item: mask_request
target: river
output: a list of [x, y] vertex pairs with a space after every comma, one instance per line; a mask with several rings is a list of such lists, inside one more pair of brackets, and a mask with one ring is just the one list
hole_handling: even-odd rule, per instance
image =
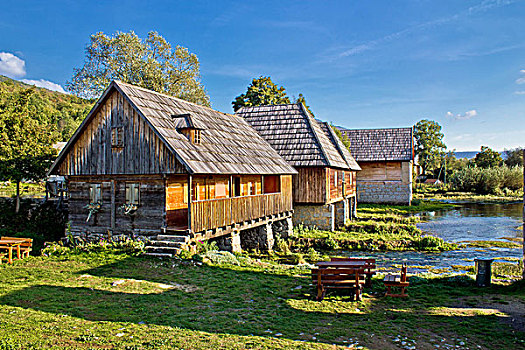
[[[523, 203], [512, 203], [510, 204], [461, 204], [461, 207], [419, 214], [424, 221], [416, 225], [425, 233], [440, 237], [449, 242], [464, 243], [471, 241], [502, 241], [509, 242], [508, 238], [519, 238], [523, 236], [521, 231]], [[438, 269], [444, 273], [465, 273], [461, 266], [474, 266], [474, 258], [487, 258], [516, 263], [516, 259], [522, 258], [522, 248], [501, 248], [497, 247], [483, 248], [466, 247], [463, 245], [459, 250], [436, 253], [429, 253], [405, 251], [401, 252], [369, 252], [365, 253], [347, 252], [351, 256], [363, 255], [375, 257], [379, 267], [389, 267], [403, 263], [407, 263], [410, 267], [410, 273], [426, 272], [429, 268]]]

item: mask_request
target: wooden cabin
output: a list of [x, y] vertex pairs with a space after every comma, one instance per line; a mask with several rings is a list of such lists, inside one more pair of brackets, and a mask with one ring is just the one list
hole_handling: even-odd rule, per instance
[[291, 165], [298, 171], [292, 179], [294, 211], [294, 223], [327, 230], [334, 230], [336, 226], [342, 225], [355, 213], [356, 203], [356, 172], [360, 170], [359, 166], [328, 123], [318, 121], [309, 113], [303, 104], [293, 104], [273, 105], [241, 108], [237, 113], [250, 123], [255, 130]]
[[124, 235], [143, 238], [153, 242], [148, 250], [163, 254], [170, 254], [180, 245], [173, 242], [188, 243], [192, 240], [221, 238], [224, 244], [228, 244], [238, 251], [244, 231], [263, 226], [262, 234], [268, 239], [260, 244], [272, 242], [271, 226], [280, 220], [289, 221], [291, 230], [292, 198], [292, 175], [297, 172], [263, 139], [250, 126], [243, 118], [226, 114], [176, 98], [114, 80], [107, 89], [57, 158], [48, 174], [65, 175], [68, 185], [69, 220], [72, 234], [93, 237]]
[[413, 132], [412, 128], [366, 129], [359, 129], [353, 130], [340, 128], [341, 132], [350, 140], [352, 154], [359, 163], [362, 169], [357, 176], [357, 193], [359, 201], [365, 203], [386, 203], [410, 205], [412, 198], [412, 189], [414, 161], [414, 151]]

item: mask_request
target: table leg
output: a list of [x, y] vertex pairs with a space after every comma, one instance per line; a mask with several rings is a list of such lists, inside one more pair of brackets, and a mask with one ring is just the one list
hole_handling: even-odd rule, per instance
[[12, 247], [9, 247], [8, 250], [8, 263], [11, 264], [12, 264]]
[[20, 260], [21, 258], [21, 249], [19, 244], [17, 247], [17, 259]]

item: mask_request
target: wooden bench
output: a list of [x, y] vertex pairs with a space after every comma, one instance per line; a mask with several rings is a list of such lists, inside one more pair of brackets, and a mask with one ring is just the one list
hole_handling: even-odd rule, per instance
[[317, 289], [316, 298], [317, 301], [321, 301], [324, 297], [327, 289], [350, 289], [353, 293], [353, 299], [357, 300], [361, 300], [361, 291], [365, 283], [365, 270], [362, 268], [347, 268], [332, 267], [328, 268], [322, 268], [312, 269], [312, 280]]
[[334, 257], [329, 260], [334, 262], [339, 261], [364, 261], [365, 263], [363, 267], [365, 271], [366, 278], [365, 283], [365, 287], [369, 287], [371, 286], [371, 282], [373, 275], [375, 275], [376, 264], [376, 260], [373, 258], [369, 258], [349, 257]]
[[3, 236], [0, 238], [5, 239], [14, 239], [18, 240], [20, 239], [24, 240], [24, 242], [20, 244], [20, 247], [21, 259], [29, 257], [30, 251], [31, 253], [33, 243], [33, 239], [29, 238], [17, 237], [13, 237]]
[[[406, 294], [406, 288], [409, 286], [409, 282], [407, 280], [407, 267], [404, 263], [401, 269], [401, 275], [387, 274], [384, 279], [384, 284], [387, 289], [385, 296], [396, 297], [408, 297], [408, 294]], [[395, 294], [390, 291], [392, 287], [400, 288], [400, 294]]]

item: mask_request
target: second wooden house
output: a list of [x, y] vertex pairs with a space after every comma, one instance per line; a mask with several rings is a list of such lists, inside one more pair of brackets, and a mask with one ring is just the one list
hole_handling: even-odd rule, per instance
[[53, 164], [50, 173], [65, 176], [68, 184], [69, 218], [72, 234], [92, 238], [122, 235], [141, 237], [150, 241], [149, 252], [159, 254], [172, 254], [183, 244], [200, 239], [216, 239], [226, 248], [237, 250], [241, 247], [248, 248], [271, 249], [273, 242], [272, 229], [291, 230], [292, 201], [292, 175], [297, 172], [241, 117], [226, 114], [179, 99], [120, 82], [112, 82]]
[[300, 224], [325, 230], [334, 230], [336, 226], [343, 225], [356, 211], [356, 171], [360, 170], [359, 166], [328, 123], [316, 121], [303, 104], [293, 104], [273, 105], [242, 108], [236, 113], [246, 119], [274, 149], [296, 169], [298, 173], [293, 178], [294, 224]]

